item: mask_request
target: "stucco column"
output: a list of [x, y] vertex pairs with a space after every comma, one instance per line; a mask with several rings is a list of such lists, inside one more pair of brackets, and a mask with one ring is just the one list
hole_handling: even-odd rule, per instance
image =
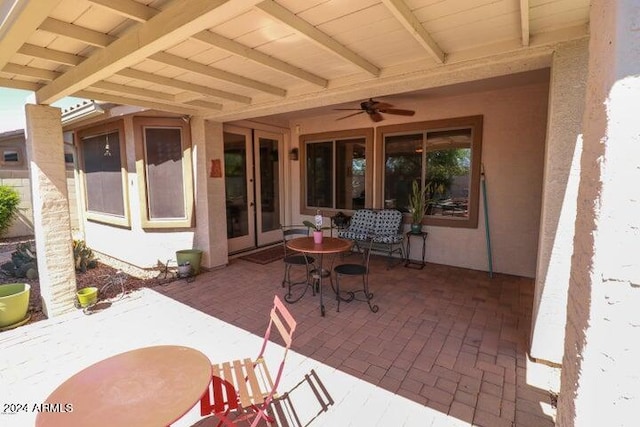
[[584, 108], [588, 61], [588, 41], [566, 43], [554, 52], [551, 69], [547, 133], [545, 151], [542, 210], [538, 251], [530, 353], [533, 358], [560, 365], [563, 357], [566, 320], [566, 310], [576, 214], [576, 206], [580, 169], [579, 164], [582, 147], [582, 120]]
[[581, 162], [581, 178], [578, 196], [577, 215], [568, 304], [568, 314], [557, 426], [638, 426], [638, 403], [640, 396], [640, 242], [640, 99], [640, 10], [637, 0], [593, 0], [591, 8], [591, 32], [586, 102], [584, 120], [584, 146]]
[[[228, 261], [228, 253], [226, 228], [226, 205], [224, 167], [224, 152], [222, 123], [207, 121], [200, 117], [192, 117], [191, 122], [191, 128], [195, 185], [196, 230], [194, 240], [194, 247], [204, 251], [202, 265], [207, 268], [213, 268], [226, 265]], [[212, 176], [212, 160], [221, 168], [217, 171], [220, 175]]]
[[47, 106], [26, 104], [26, 144], [29, 162], [34, 222], [34, 226], [40, 289], [44, 312], [50, 318], [73, 309], [76, 287], [66, 175], [64, 160], [63, 138], [60, 109]]

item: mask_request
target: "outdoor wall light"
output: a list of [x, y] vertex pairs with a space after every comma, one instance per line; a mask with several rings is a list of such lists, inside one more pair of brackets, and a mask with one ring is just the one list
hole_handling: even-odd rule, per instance
[[295, 161], [296, 161], [299, 159], [298, 154], [299, 156], [299, 152], [298, 148], [292, 148], [289, 153], [289, 159]]

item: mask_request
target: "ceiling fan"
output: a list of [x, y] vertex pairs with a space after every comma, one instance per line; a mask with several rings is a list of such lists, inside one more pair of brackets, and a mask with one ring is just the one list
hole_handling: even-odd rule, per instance
[[411, 110], [391, 108], [393, 107], [393, 105], [383, 102], [376, 101], [371, 98], [369, 100], [360, 103], [360, 108], [337, 108], [334, 110], [347, 111], [356, 111], [358, 112], [336, 119], [341, 120], [360, 114], [367, 113], [373, 122], [381, 122], [384, 118], [381, 113], [408, 116], [413, 116], [416, 111]]

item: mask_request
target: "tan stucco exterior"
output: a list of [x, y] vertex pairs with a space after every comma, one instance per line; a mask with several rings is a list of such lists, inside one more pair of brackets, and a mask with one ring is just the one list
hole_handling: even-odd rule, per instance
[[[443, 96], [406, 97], [406, 103], [416, 109], [415, 121], [474, 115], [484, 115], [483, 160], [487, 181], [494, 271], [536, 278], [532, 356], [553, 362], [562, 357], [562, 381], [559, 399], [557, 426], [636, 425], [636, 401], [640, 397], [639, 332], [640, 242], [640, 189], [635, 183], [640, 182], [640, 127], [636, 106], [640, 97], [640, 9], [635, 0], [595, 0], [592, 4], [588, 54], [580, 43], [558, 46], [551, 63], [551, 80], [524, 82], [517, 85]], [[127, 197], [131, 223], [125, 228], [82, 220], [87, 243], [95, 249], [146, 267], [175, 258], [175, 250], [196, 247], [205, 250], [205, 267], [223, 266], [227, 261], [223, 180], [208, 177], [209, 160], [222, 159], [222, 123], [191, 117], [195, 195], [196, 225], [188, 229], [155, 231], [141, 228], [132, 116], [124, 117], [127, 164]], [[48, 158], [48, 154], [61, 152], [60, 112], [47, 106], [31, 106], [27, 108], [28, 150], [36, 167], [31, 169], [36, 237], [45, 310], [52, 316], [68, 310], [76, 288], [67, 243], [71, 232], [63, 161]], [[430, 227], [427, 261], [481, 270], [488, 269], [483, 217], [476, 229]], [[462, 64], [466, 71], [457, 73], [455, 67], [379, 90], [380, 95], [420, 89], [436, 85], [439, 78], [450, 84], [548, 66], [547, 50], [521, 58], [516, 50], [482, 64]], [[299, 145], [298, 134], [372, 126], [365, 115], [341, 123], [328, 116], [302, 117], [285, 125], [285, 152]], [[300, 223], [300, 162], [286, 161], [285, 176], [286, 222]], [[366, 82], [337, 96], [334, 102], [346, 101], [375, 87]], [[287, 111], [287, 103], [265, 106], [265, 114]], [[44, 88], [38, 98], [47, 101], [52, 90]], [[405, 122], [407, 118], [389, 118], [384, 125]], [[309, 94], [309, 107], [317, 107], [319, 101]], [[242, 111], [237, 118], [247, 119]]]
[[582, 120], [584, 109], [586, 77], [588, 61], [588, 42], [569, 43], [555, 52], [551, 69], [549, 109], [544, 167], [543, 193], [534, 303], [530, 354], [533, 358], [561, 365], [564, 348], [564, 333], [566, 322], [566, 310], [576, 214], [577, 192], [580, 176], [580, 156], [582, 149]]
[[640, 365], [637, 358], [640, 353], [640, 264], [637, 257], [640, 252], [640, 188], [637, 184], [640, 180], [640, 122], [637, 116], [637, 104], [640, 97], [640, 10], [636, 0], [599, 1], [591, 2], [591, 33], [585, 109], [583, 120], [584, 144], [581, 160], [574, 243], [568, 298], [566, 334], [557, 422], [558, 426], [633, 426], [638, 424], [638, 400], [640, 396]]
[[[123, 118], [125, 140], [126, 170], [128, 185], [126, 195], [129, 227], [118, 227], [100, 222], [84, 220], [84, 236], [87, 243], [94, 250], [142, 268], [152, 268], [171, 259], [175, 263], [177, 250], [190, 249], [199, 249], [203, 251], [202, 267], [209, 268], [225, 265], [227, 261], [224, 185], [223, 178], [209, 178], [208, 167], [211, 158], [222, 158], [222, 126], [196, 117], [190, 120], [191, 136], [191, 148], [190, 152], [193, 168], [193, 191], [195, 195], [194, 207], [195, 215], [192, 227], [169, 229], [144, 228], [142, 218], [144, 212], [138, 195], [140, 182], [137, 175], [134, 123], [134, 115], [128, 115]], [[84, 195], [81, 193], [81, 206], [85, 206]]]
[[61, 116], [59, 109], [47, 106], [26, 104], [26, 117], [27, 155], [31, 162], [30, 173], [32, 193], [33, 216], [39, 220], [34, 223], [40, 290], [44, 312], [49, 316], [55, 316], [73, 309], [76, 289], [75, 266], [71, 242], [72, 234], [69, 210], [69, 201], [63, 151], [63, 137], [60, 124]]
[[[474, 115], [484, 115], [484, 127], [482, 161], [486, 175], [494, 271], [534, 278], [540, 214], [544, 147], [546, 127], [548, 84], [543, 80], [513, 87], [483, 91], [456, 96], [432, 98], [426, 97], [420, 99], [412, 98], [396, 102], [397, 108], [408, 107], [416, 110], [415, 116], [410, 118], [389, 116], [379, 124], [386, 125], [406, 122], [431, 120]], [[425, 227], [429, 233], [428, 242], [427, 261], [487, 271], [488, 263], [482, 203], [479, 207], [478, 228]], [[372, 122], [364, 115], [337, 122], [334, 115], [302, 119], [291, 124], [291, 133], [294, 137], [294, 147], [299, 145], [296, 130], [298, 125], [302, 134], [372, 126]], [[304, 218], [299, 214], [300, 198], [300, 180], [293, 179], [288, 187], [291, 192], [291, 204], [294, 208], [293, 223], [300, 223]], [[292, 162], [292, 177], [299, 177], [299, 162]], [[421, 248], [416, 247], [411, 249], [411, 254], [420, 254]], [[381, 162], [374, 158], [367, 167]], [[375, 172], [380, 173], [380, 165]]]

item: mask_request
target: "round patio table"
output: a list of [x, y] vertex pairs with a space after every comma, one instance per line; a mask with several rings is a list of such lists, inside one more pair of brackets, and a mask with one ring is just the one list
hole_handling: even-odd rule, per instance
[[121, 426], [152, 427], [167, 426], [179, 419], [196, 404], [208, 388], [212, 374], [211, 362], [202, 352], [188, 347], [167, 345], [142, 348], [122, 353], [96, 363], [75, 374], [51, 393], [42, 406], [46, 410], [37, 414], [36, 423], [37, 427], [54, 426], [74, 427]]
[[343, 252], [350, 250], [353, 245], [353, 241], [340, 238], [327, 237], [323, 237], [322, 243], [316, 244], [313, 237], [302, 237], [290, 240], [286, 243], [288, 248], [295, 251], [306, 253], [319, 255], [319, 272], [318, 276], [319, 284], [319, 291], [321, 315], [325, 316], [325, 308], [323, 303], [322, 278], [324, 272], [322, 264], [323, 264], [323, 254], [333, 254]]

